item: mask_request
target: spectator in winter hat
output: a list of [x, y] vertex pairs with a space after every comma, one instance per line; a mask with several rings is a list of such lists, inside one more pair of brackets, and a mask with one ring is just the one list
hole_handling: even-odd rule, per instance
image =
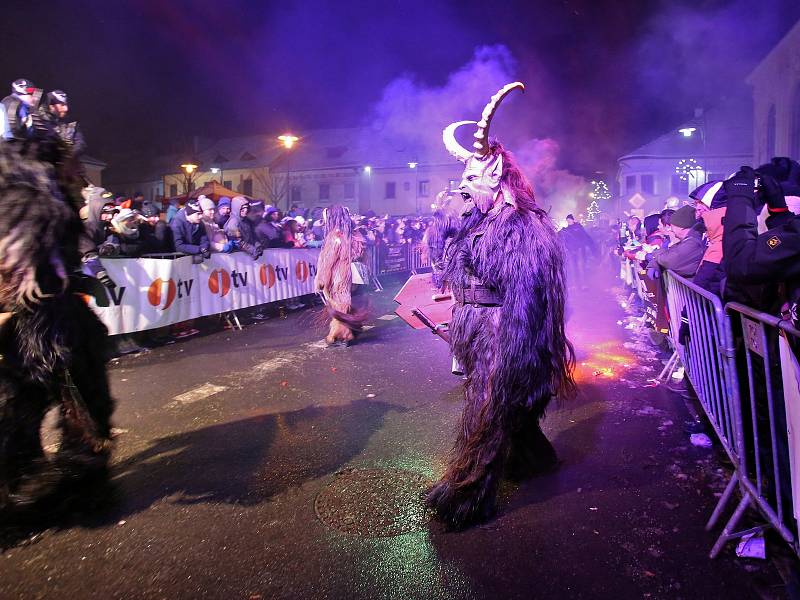
[[274, 206], [267, 206], [265, 212], [265, 216], [256, 227], [256, 234], [259, 241], [264, 247], [282, 247], [282, 232], [280, 226], [274, 221], [279, 212]]
[[224, 251], [227, 242], [227, 238], [223, 230], [219, 227], [215, 221], [215, 206], [214, 201], [202, 194], [197, 200], [202, 210], [202, 221], [206, 231], [206, 234], [209, 240], [211, 252], [220, 252]]
[[191, 255], [201, 255], [206, 258], [210, 257], [210, 243], [202, 222], [202, 211], [200, 205], [195, 201], [188, 201], [183, 208], [178, 211], [170, 223], [174, 242], [174, 251]]
[[244, 196], [236, 196], [232, 202], [232, 206], [231, 215], [225, 226], [224, 230], [228, 240], [237, 242], [240, 249], [248, 254], [254, 259], [258, 258], [263, 252], [262, 246], [258, 241], [253, 223], [247, 218], [250, 208], [250, 203]]
[[217, 206], [217, 210], [215, 218], [215, 223], [223, 230], [231, 214], [231, 198], [223, 196], [219, 200]]
[[671, 226], [672, 234], [679, 241], [668, 248], [656, 252], [648, 265], [647, 274], [652, 278], [658, 278], [662, 269], [668, 269], [684, 277], [692, 278], [696, 273], [705, 251], [705, 245], [700, 234], [695, 227], [696, 222], [695, 207], [686, 205], [682, 207], [671, 216]]
[[173, 246], [171, 229], [168, 224], [160, 219], [160, 211], [157, 205], [148, 201], [143, 201], [141, 212], [143, 219], [139, 226], [140, 236], [142, 243], [142, 254], [166, 253], [172, 252]]

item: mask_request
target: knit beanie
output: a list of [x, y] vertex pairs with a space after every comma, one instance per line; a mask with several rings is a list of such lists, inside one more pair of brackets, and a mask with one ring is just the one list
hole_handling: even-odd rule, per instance
[[231, 205], [231, 198], [224, 196], [220, 198], [218, 203], [218, 207], [228, 206], [229, 208]]
[[685, 205], [673, 213], [671, 217], [671, 225], [688, 229], [694, 226], [696, 222], [695, 210], [693, 206]]
[[185, 204], [185, 212], [187, 216], [190, 215], [201, 212], [202, 210], [199, 203], [195, 201], [190, 201]]
[[198, 203], [203, 211], [210, 209], [214, 209], [215, 207], [214, 201], [202, 194], [198, 199]]

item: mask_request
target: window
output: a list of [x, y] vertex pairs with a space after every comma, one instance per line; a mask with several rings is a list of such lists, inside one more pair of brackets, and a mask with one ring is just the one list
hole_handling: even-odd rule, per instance
[[344, 183], [344, 199], [351, 199], [355, 198], [355, 183]]
[[330, 201], [330, 184], [326, 183], [319, 183], [319, 201]]
[[775, 156], [776, 146], [776, 120], [775, 107], [773, 104], [770, 108], [767, 119], [767, 128], [766, 151], [766, 157], [764, 157], [765, 161], [768, 161]]
[[429, 192], [430, 182], [427, 180], [419, 181], [418, 194], [421, 197], [429, 197]]
[[689, 187], [688, 179], [686, 180], [682, 180], [679, 174], [673, 172], [671, 180], [671, 193], [680, 197], [683, 196], [688, 196], [689, 191], [688, 187]]
[[233, 186], [233, 184], [231, 180], [228, 180], [223, 182], [223, 186], [227, 189], [231, 190]]
[[251, 196], [252, 198], [253, 192], [253, 181], [250, 177], [242, 180], [242, 193], [247, 196]]
[[409, 181], [405, 181], [403, 184], [403, 188], [405, 192], [410, 191], [410, 183]]
[[641, 175], [641, 192], [648, 194], [654, 194], [654, 175]]
[[385, 199], [396, 199], [396, 182], [386, 182], [385, 189]]
[[169, 197], [173, 197], [177, 196], [178, 193], [177, 188], [177, 184], [170, 184], [169, 191]]
[[625, 184], [626, 194], [630, 194], [636, 191], [636, 175], [629, 175], [625, 177]]
[[301, 205], [301, 186], [292, 186], [291, 191], [291, 200], [292, 204]]

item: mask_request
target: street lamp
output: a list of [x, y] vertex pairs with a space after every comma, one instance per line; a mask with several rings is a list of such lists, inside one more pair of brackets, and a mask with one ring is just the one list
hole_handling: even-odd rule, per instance
[[189, 161], [180, 165], [180, 166], [184, 173], [184, 178], [185, 192], [187, 195], [190, 191], [190, 186], [197, 172], [198, 166], [195, 161]]
[[[278, 136], [278, 140], [287, 151], [291, 150], [299, 140], [299, 138], [291, 133], [287, 133], [282, 135]], [[291, 172], [290, 153], [287, 157], [286, 186], [287, 196], [287, 212], [291, 207], [291, 191], [290, 180]], [[276, 204], [280, 200], [276, 198]]]
[[364, 165], [363, 171], [365, 175], [370, 175], [372, 170], [371, 166], [367, 165], [365, 167]]
[[223, 171], [221, 167], [211, 167], [210, 172], [215, 175], [219, 174], [219, 181], [220, 185], [224, 185], [223, 182]]
[[693, 134], [697, 129], [696, 127], [683, 127], [678, 130], [678, 132], [682, 134], [685, 137], [691, 137]]

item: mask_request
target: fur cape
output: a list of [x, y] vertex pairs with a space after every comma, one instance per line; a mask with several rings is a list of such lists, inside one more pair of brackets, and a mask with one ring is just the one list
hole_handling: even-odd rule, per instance
[[494, 510], [496, 491], [506, 465], [510, 461], [524, 470], [526, 461], [532, 467], [540, 453], [553, 452], [538, 426], [552, 398], [558, 395], [571, 393], [574, 387], [571, 371], [574, 364], [574, 353], [564, 329], [565, 291], [563, 248], [547, 215], [539, 209], [518, 208], [504, 203], [497, 206], [486, 215], [472, 215], [449, 248], [443, 283], [451, 288], [469, 287], [468, 280], [471, 274], [499, 292], [504, 302], [498, 307], [456, 305], [450, 327], [452, 351], [467, 375], [465, 387], [465, 406], [451, 458], [443, 478], [428, 494], [427, 501], [450, 527], [457, 528], [486, 519]]

